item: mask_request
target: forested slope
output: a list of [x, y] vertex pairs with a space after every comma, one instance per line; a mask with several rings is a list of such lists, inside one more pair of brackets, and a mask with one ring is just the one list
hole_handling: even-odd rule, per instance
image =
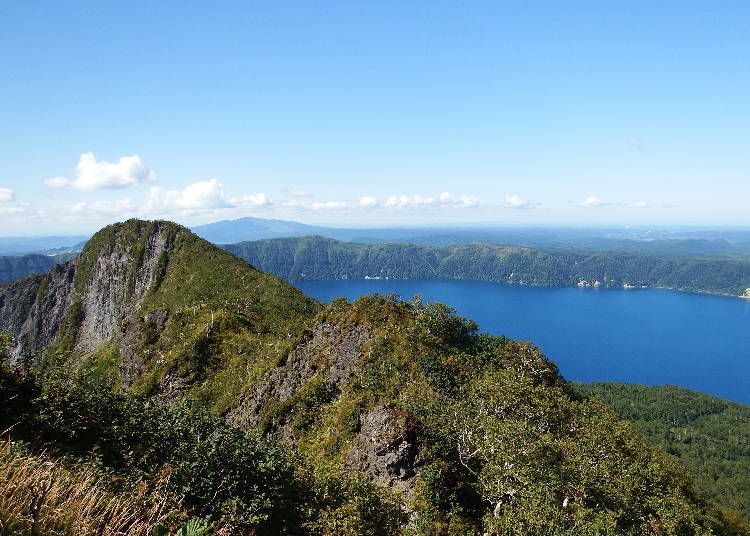
[[446, 247], [434, 247], [399, 243], [355, 244], [313, 236], [300, 238], [274, 239], [221, 246], [262, 270], [271, 272], [289, 281], [376, 277], [401, 278], [441, 278], [474, 279], [548, 286], [595, 285], [605, 287], [642, 286], [741, 295], [750, 287], [750, 261], [734, 260], [667, 259], [654, 256], [614, 253], [567, 252], [491, 245], [475, 243]]
[[596, 395], [623, 418], [627, 420], [653, 444], [674, 455], [684, 468], [694, 474], [701, 489], [722, 504], [740, 511], [746, 520], [750, 520], [750, 406], [736, 403], [676, 386], [647, 386], [618, 383], [597, 383], [583, 384], [577, 383], [575, 388], [587, 395]]

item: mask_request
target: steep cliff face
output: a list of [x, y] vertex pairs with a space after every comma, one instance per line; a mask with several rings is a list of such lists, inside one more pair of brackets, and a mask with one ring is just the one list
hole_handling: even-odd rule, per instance
[[0, 288], [0, 330], [12, 336], [14, 341], [10, 354], [11, 360], [16, 361], [23, 356], [40, 357], [42, 352], [54, 342], [64, 319], [68, 314], [74, 337], [73, 350], [82, 355], [93, 351], [113, 337], [123, 321], [137, 311], [153, 282], [158, 259], [166, 252], [178, 226], [165, 222], [134, 222], [129, 225], [111, 226], [98, 233], [82, 253], [80, 258], [52, 268], [48, 274], [26, 278]]
[[[316, 302], [273, 276], [258, 271], [245, 262], [197, 237], [184, 228], [171, 222], [132, 220], [106, 227], [93, 236], [77, 259], [55, 267], [47, 275], [31, 277], [0, 287], [0, 331], [12, 336], [14, 342], [8, 357], [14, 363], [27, 355], [38, 362], [51, 352], [66, 358], [69, 367], [75, 369], [85, 365], [118, 377], [124, 387], [140, 382], [143, 389], [171, 391], [178, 385], [194, 382], [207, 367], [217, 368], [211, 360], [219, 353], [229, 354], [219, 347], [224, 335], [245, 331], [249, 334], [283, 331], [291, 336], [316, 310]], [[278, 319], [276, 315], [285, 313], [289, 321]]]
[[135, 230], [135, 237], [131, 234], [133, 229], [123, 226], [113, 229], [101, 244], [95, 243], [92, 251], [84, 251], [81, 262], [87, 264], [87, 271], [77, 278], [78, 295], [83, 315], [78, 331], [76, 350], [83, 354], [93, 351], [103, 343], [110, 340], [124, 321], [137, 313], [144, 299], [156, 280], [160, 258], [164, 264], [175, 237], [176, 226], [167, 222], [144, 223]]
[[0, 331], [5, 332], [13, 338], [13, 344], [7, 353], [12, 364], [25, 357], [34, 358], [52, 343], [68, 310], [73, 302], [76, 260], [53, 267], [46, 275], [34, 276], [0, 287]]

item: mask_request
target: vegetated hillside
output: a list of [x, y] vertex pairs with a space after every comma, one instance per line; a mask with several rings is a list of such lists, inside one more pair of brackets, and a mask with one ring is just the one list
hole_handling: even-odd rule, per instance
[[261, 269], [275, 274], [289, 281], [302, 280], [378, 277], [401, 278], [446, 278], [486, 280], [546, 286], [596, 285], [604, 287], [641, 286], [742, 295], [750, 285], [750, 261], [730, 260], [668, 259], [650, 256], [628, 254], [554, 251], [473, 243], [442, 248], [398, 243], [370, 244], [352, 244], [314, 236], [299, 238], [276, 239], [227, 245], [223, 247]]
[[[74, 475], [101, 475], [102, 493], [117, 498], [143, 527], [165, 533], [197, 515], [219, 534], [380, 535], [426, 536], [431, 535], [732, 535], [749, 533], [696, 491], [692, 481], [664, 452], [647, 446], [642, 437], [598, 400], [579, 397], [540, 351], [529, 344], [478, 333], [477, 326], [442, 305], [399, 301], [389, 296], [365, 297], [352, 304], [340, 298], [324, 308], [292, 287], [171, 223], [131, 221], [105, 228], [89, 242], [79, 258], [42, 275], [0, 288], [0, 330], [13, 335], [0, 341], [6, 365], [0, 368], [0, 429], [25, 442], [0, 469], [7, 472], [21, 460], [37, 463], [39, 446]], [[0, 489], [0, 521], [22, 532], [35, 523], [50, 528], [46, 534], [78, 534], [62, 525], [81, 503], [42, 492], [10, 494], [30, 482], [57, 482], [71, 473], [41, 474], [29, 472], [7, 479], [19, 485]], [[112, 520], [83, 517], [94, 535]]]
[[16, 280], [30, 275], [47, 273], [54, 265], [68, 261], [76, 255], [74, 254], [48, 255], [32, 254], [18, 256], [0, 256], [0, 284]]
[[213, 382], [204, 383], [203, 389], [222, 393], [214, 401], [232, 398], [241, 387], [233, 368], [253, 367], [260, 357], [275, 358], [304, 328], [320, 305], [295, 288], [199, 238], [186, 229], [170, 222], [131, 221], [109, 226], [94, 235], [76, 259], [54, 267], [48, 274], [27, 278], [0, 288], [0, 330], [14, 337], [10, 354], [15, 363], [24, 360], [63, 363], [72, 370], [93, 369], [118, 377], [122, 384], [142, 392], [179, 392], [187, 376], [193, 383], [211, 376]]
[[580, 384], [576, 383], [575, 388], [587, 395], [596, 395], [623, 418], [627, 420], [653, 444], [675, 456], [682, 466], [696, 476], [699, 488], [720, 503], [741, 512], [746, 521], [750, 520], [750, 406], [736, 403], [676, 386], [659, 386], [655, 387], [616, 383], [600, 383]]

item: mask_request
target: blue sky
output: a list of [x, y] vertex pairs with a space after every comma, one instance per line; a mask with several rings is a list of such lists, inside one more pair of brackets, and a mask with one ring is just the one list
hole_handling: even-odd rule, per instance
[[165, 217], [188, 225], [243, 216], [273, 217], [314, 223], [383, 224], [482, 222], [699, 222], [750, 222], [750, 3], [744, 1], [528, 2], [382, 1], [374, 2], [5, 2], [0, 5], [0, 118], [0, 235], [91, 231], [108, 222], [132, 216]]

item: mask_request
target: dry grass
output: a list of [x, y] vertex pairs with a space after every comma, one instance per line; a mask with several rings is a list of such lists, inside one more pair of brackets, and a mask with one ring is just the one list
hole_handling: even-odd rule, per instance
[[137, 496], [126, 494], [117, 494], [108, 490], [102, 477], [91, 470], [71, 471], [49, 457], [20, 454], [9, 441], [0, 440], [0, 536], [30, 535], [37, 536], [150, 536], [154, 528], [172, 514], [165, 506], [164, 502], [146, 508]]

